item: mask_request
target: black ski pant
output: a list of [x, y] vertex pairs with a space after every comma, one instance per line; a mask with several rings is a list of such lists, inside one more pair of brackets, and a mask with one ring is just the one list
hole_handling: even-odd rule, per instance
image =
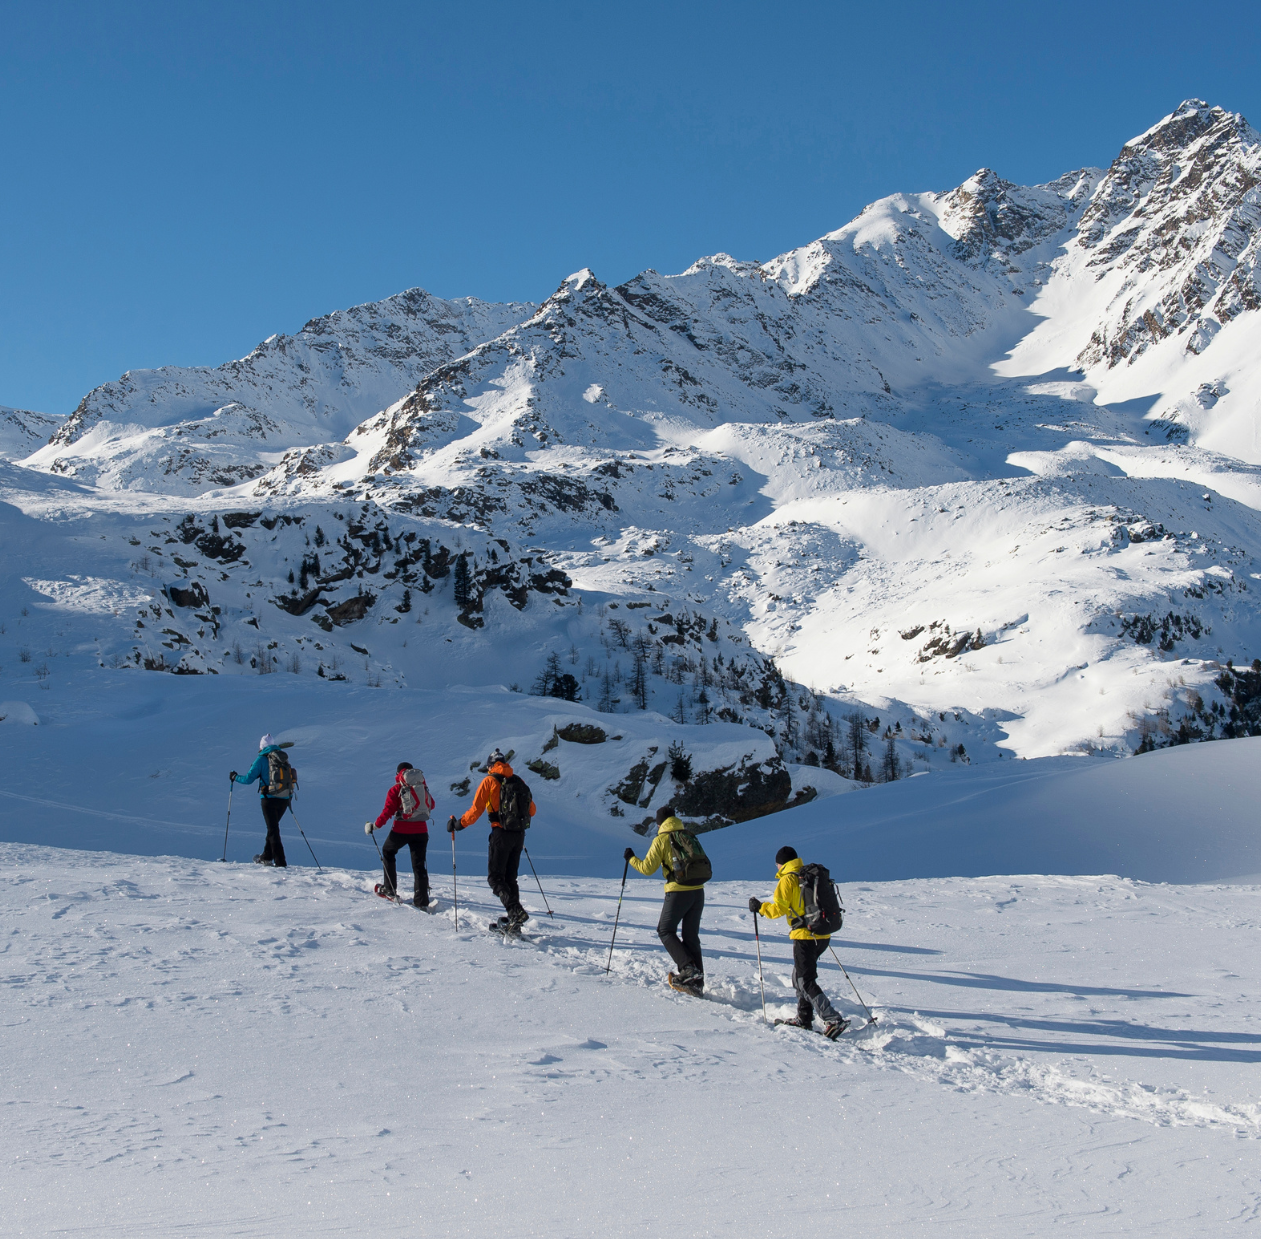
[[492, 891], [509, 913], [520, 906], [518, 879], [518, 870], [525, 836], [523, 831], [509, 831], [493, 827], [490, 831], [487, 868], [487, 881]]
[[[658, 936], [680, 972], [690, 965], [703, 973], [703, 963], [699, 935], [699, 928], [704, 905], [704, 889], [666, 892], [658, 924]], [[682, 929], [681, 940], [678, 931], [680, 922]]]
[[264, 862], [270, 861], [277, 867], [287, 867], [287, 862], [279, 828], [280, 820], [289, 808], [288, 798], [269, 797], [263, 796], [260, 800], [266, 827], [266, 841], [261, 855]]
[[792, 940], [794, 966], [792, 978], [798, 998], [798, 1019], [805, 1024], [811, 1024], [816, 1015], [825, 1022], [838, 1018], [838, 1014], [818, 984], [817, 977], [818, 960], [830, 946], [830, 938], [811, 940]]
[[425, 907], [430, 903], [429, 882], [426, 866], [426, 854], [429, 835], [425, 833], [402, 833], [392, 828], [382, 848], [385, 888], [398, 896], [396, 860], [397, 853], [404, 847], [409, 847], [414, 881], [413, 903], [419, 907]]

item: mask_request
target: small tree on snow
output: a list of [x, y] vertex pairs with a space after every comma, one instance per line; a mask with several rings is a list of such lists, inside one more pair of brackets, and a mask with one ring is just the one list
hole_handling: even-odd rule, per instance
[[706, 689], [703, 684], [696, 700], [697, 712], [697, 721], [702, 724], [708, 724], [711, 720], [711, 702]]
[[561, 677], [560, 659], [558, 653], [552, 652], [547, 657], [544, 668], [536, 679], [531, 689], [531, 694], [537, 696], [555, 696], [554, 688]]
[[615, 706], [614, 695], [614, 679], [606, 663], [605, 670], [601, 682], [601, 691], [598, 706], [599, 711], [606, 713], [613, 713]]
[[672, 714], [673, 720], [681, 725], [687, 723], [684, 698], [682, 691], [680, 691], [675, 708]]
[[847, 716], [846, 741], [846, 751], [850, 766], [854, 773], [854, 777], [857, 781], [863, 768], [863, 759], [868, 747], [868, 730], [866, 721], [861, 712], [856, 711]]
[[671, 777], [676, 783], [683, 784], [690, 780], [692, 773], [692, 757], [684, 748], [681, 741], [675, 741], [668, 747], [668, 757], [670, 761]]
[[635, 650], [630, 688], [637, 707], [641, 711], [647, 709], [649, 696], [647, 666], [643, 654]]
[[457, 557], [455, 565], [454, 578], [454, 600], [457, 607], [462, 611], [468, 608], [470, 597], [470, 574], [466, 552]]
[[884, 741], [884, 750], [882, 756], [880, 769], [882, 781], [887, 782], [895, 781], [901, 777], [901, 765], [896, 748], [896, 739], [891, 731], [886, 734]]

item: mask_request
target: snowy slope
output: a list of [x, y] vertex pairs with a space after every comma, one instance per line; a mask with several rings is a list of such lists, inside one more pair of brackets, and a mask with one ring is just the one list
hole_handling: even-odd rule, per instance
[[[1256, 888], [1150, 886], [1107, 878], [960, 879], [846, 887], [849, 921], [835, 945], [880, 1022], [834, 1045], [813, 1034], [764, 1027], [746, 897], [766, 883], [710, 886], [704, 928], [710, 999], [685, 999], [660, 985], [665, 956], [654, 937], [660, 882], [636, 879], [623, 901], [611, 975], [603, 975], [617, 902], [617, 879], [554, 880], [555, 922], [531, 923], [533, 941], [502, 945], [474, 926], [490, 912], [484, 887], [462, 884], [458, 934], [445, 879], [437, 917], [389, 905], [367, 893], [368, 872], [289, 870], [4, 846], [0, 850], [5, 1009], [0, 1035], [7, 1114], [0, 1138], [5, 1232], [281, 1236], [331, 1234], [780, 1236], [788, 1232], [996, 1234], [1220, 1235], [1257, 1211]], [[783, 927], [763, 922], [761, 948], [770, 1014], [792, 1011]], [[848, 1015], [863, 1014], [829, 957], [820, 978]]]
[[[798, 771], [840, 747], [844, 716], [857, 707], [871, 723], [868, 757], [877, 770], [887, 741], [907, 772], [1068, 754], [1123, 753], [1176, 734], [1184, 717], [1220, 736], [1230, 705], [1217, 685], [1228, 659], [1245, 665], [1261, 652], [1255, 579], [1261, 579], [1261, 458], [1250, 445], [1257, 421], [1257, 135], [1240, 116], [1190, 100], [1123, 148], [1109, 170], [1079, 169], [1043, 186], [1018, 187], [985, 168], [950, 192], [893, 194], [814, 242], [761, 264], [716, 254], [673, 276], [647, 271], [615, 289], [580, 270], [539, 306], [437, 300], [419, 290], [324, 318], [218, 369], [139, 371], [91, 393], [45, 448], [0, 472], [6, 547], [0, 641], [1, 694], [41, 713], [45, 692], [95, 700], [156, 672], [179, 672], [175, 693], [195, 697], [185, 676], [296, 676], [318, 726], [342, 727], [354, 692], [530, 688], [559, 668], [584, 709], [644, 747], [578, 779], [574, 798], [624, 832], [676, 788], [631, 773], [681, 742], [705, 774], [725, 767], [729, 739], [707, 727], [740, 728], [742, 754], [775, 783], [774, 804], [837, 790], [832, 774]], [[431, 710], [459, 710], [458, 692]]]
[[[470, 804], [486, 753], [500, 745], [529, 784], [540, 811], [527, 845], [540, 871], [615, 877], [625, 845], [644, 846], [633, 827], [681, 792], [666, 767], [655, 784], [649, 777], [675, 740], [687, 747], [697, 771], [775, 763], [774, 748], [764, 732], [720, 721], [682, 726], [652, 711], [605, 716], [587, 706], [518, 694], [494, 686], [379, 689], [297, 676], [142, 676], [122, 670], [75, 678], [57, 669], [49, 677], [50, 688], [0, 702], [0, 731], [14, 776], [0, 791], [0, 839], [143, 854], [217, 858], [225, 851], [232, 861], [247, 860], [261, 848], [263, 833], [255, 789], [233, 788], [230, 826], [228, 771], [246, 769], [264, 728], [292, 744], [301, 787], [283, 831], [290, 864], [313, 864], [299, 824], [322, 864], [366, 868], [378, 858], [361, 825], [379, 813], [399, 760], [422, 767], [435, 799], [435, 830]], [[757, 879], [773, 871], [773, 853], [787, 841], [849, 881], [1026, 873], [1114, 873], [1131, 879], [1183, 883], [1249, 880], [1261, 875], [1261, 831], [1254, 808], [1261, 798], [1260, 738], [1165, 749], [1123, 762], [1058, 758], [965, 765], [942, 760], [927, 774], [862, 791], [828, 771], [792, 766], [793, 788], [814, 787], [818, 797], [784, 813], [755, 818], [703, 835], [720, 879]], [[458, 835], [460, 871], [473, 875], [485, 873], [485, 823]], [[556, 735], [574, 722], [608, 729], [603, 743], [583, 744]], [[630, 803], [615, 792], [642, 761], [641, 787]], [[981, 722], [950, 722], [971, 750]], [[438, 869], [448, 866], [447, 838], [437, 835]], [[546, 761], [554, 778], [534, 773], [529, 763]]]

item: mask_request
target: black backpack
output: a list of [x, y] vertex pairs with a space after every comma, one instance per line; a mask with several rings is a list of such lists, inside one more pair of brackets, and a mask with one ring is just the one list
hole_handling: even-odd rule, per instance
[[789, 926], [794, 929], [804, 929], [819, 937], [828, 936], [840, 930], [843, 924], [844, 911], [836, 884], [825, 867], [817, 864], [808, 864], [798, 874], [804, 909], [803, 916], [789, 916]]
[[510, 832], [521, 832], [529, 828], [531, 821], [530, 813], [531, 793], [527, 784], [516, 775], [506, 776], [494, 774], [500, 788], [500, 803], [498, 818], [500, 828]]
[[700, 886], [712, 878], [712, 865], [696, 837], [689, 832], [676, 830], [669, 833], [670, 858], [670, 880], [683, 886]]
[[265, 795], [270, 798], [290, 798], [298, 786], [296, 768], [290, 764], [287, 756], [283, 750], [278, 749], [268, 754], [268, 772]]

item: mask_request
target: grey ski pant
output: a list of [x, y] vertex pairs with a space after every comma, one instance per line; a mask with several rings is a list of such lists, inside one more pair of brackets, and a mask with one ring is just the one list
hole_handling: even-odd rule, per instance
[[825, 1022], [838, 1018], [838, 1014], [817, 982], [817, 967], [819, 959], [829, 947], [830, 939], [792, 940], [794, 966], [792, 978], [798, 998], [798, 1017], [804, 1024], [812, 1023], [815, 1015]]
[[[690, 965], [703, 972], [703, 964], [699, 934], [699, 927], [704, 905], [704, 889], [666, 892], [658, 924], [658, 937], [680, 971]], [[681, 921], [682, 937], [677, 932]]]

